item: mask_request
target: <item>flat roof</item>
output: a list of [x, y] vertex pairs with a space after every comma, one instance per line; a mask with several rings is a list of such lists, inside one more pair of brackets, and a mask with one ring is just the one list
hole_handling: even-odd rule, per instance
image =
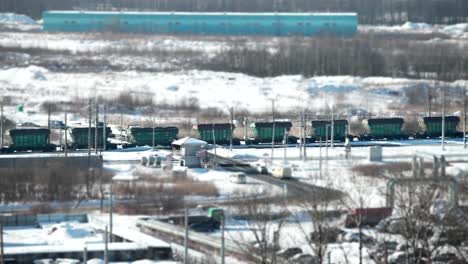
[[322, 13], [317, 12], [311, 13], [295, 13], [291, 12], [287, 13], [263, 13], [241, 12], [147, 12], [125, 11], [120, 12], [118, 11], [65, 11], [56, 10], [52, 11], [46, 11], [43, 13], [50, 14], [111, 14], [134, 15], [229, 15], [236, 16], [234, 15], [249, 16], [304, 16], [357, 16], [357, 13], [330, 13], [326, 12]]
[[[105, 243], [66, 243], [68, 244], [56, 245], [46, 245], [24, 246], [11, 246], [4, 247], [4, 255], [25, 255], [29, 254], [52, 253], [80, 252], [82, 252], [86, 245], [87, 251], [91, 252], [100, 251], [98, 252], [104, 251], [105, 247]], [[113, 243], [108, 243], [108, 250], [113, 251], [122, 251], [147, 250], [149, 246], [133, 242], [117, 242]]]

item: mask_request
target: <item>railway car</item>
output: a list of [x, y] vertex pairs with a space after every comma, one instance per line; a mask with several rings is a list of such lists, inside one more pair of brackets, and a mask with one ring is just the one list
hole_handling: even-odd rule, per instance
[[[274, 123], [274, 131], [273, 128], [273, 122], [256, 122], [251, 124], [250, 127], [253, 130], [254, 138], [249, 140], [249, 143], [253, 144], [260, 143], [272, 143], [272, 138], [275, 143], [282, 143], [284, 139], [285, 133], [289, 133], [292, 127], [292, 123], [290, 122], [279, 121]], [[293, 136], [288, 136], [288, 143], [297, 143], [298, 138]]]
[[[321, 140], [325, 140], [328, 134], [328, 138], [331, 138], [331, 121], [327, 120], [316, 120], [311, 122], [313, 131], [312, 140], [315, 141]], [[334, 140], [340, 141], [344, 141], [347, 136], [348, 120], [333, 120], [333, 128]], [[326, 132], [328, 128], [328, 133]]]
[[165, 147], [170, 146], [173, 141], [177, 139], [177, 136], [180, 130], [176, 127], [155, 127], [154, 129], [151, 127], [129, 127], [127, 133], [128, 137], [128, 141], [133, 145], [140, 146], [153, 146], [153, 132], [154, 134], [154, 146], [163, 146]]
[[369, 130], [369, 134], [363, 136], [359, 136], [360, 140], [381, 140], [385, 139], [389, 140], [396, 139], [408, 139], [409, 137], [408, 135], [403, 133], [402, 129], [404, 122], [404, 118], [374, 118], [363, 121], [367, 124]]
[[[235, 128], [233, 124], [231, 129], [231, 123], [218, 123], [216, 124], [198, 124], [193, 126], [193, 130], [196, 135], [196, 137], [204, 141], [211, 143], [215, 143], [221, 145], [225, 145], [230, 144], [230, 140], [233, 135], [233, 131]], [[236, 138], [233, 138], [233, 145], [240, 145], [240, 140]], [[214, 133], [214, 139], [212, 138]]]
[[[88, 148], [88, 139], [89, 127], [74, 127], [70, 129], [71, 142], [70, 149], [83, 149]], [[98, 148], [103, 148], [103, 127], [98, 127], [97, 131], [98, 135]], [[106, 126], [106, 148], [111, 149], [116, 147], [116, 145], [107, 143], [107, 139], [111, 136], [111, 128]], [[91, 127], [91, 131], [90, 136], [91, 147], [94, 148], [95, 146], [95, 135], [96, 131], [95, 127]]]
[[50, 32], [101, 32], [105, 31], [152, 34], [176, 34], [199, 35], [249, 35], [284, 36], [309, 36], [328, 35], [348, 37], [357, 34], [358, 18], [357, 13], [213, 13], [181, 12], [108, 12], [76, 11], [45, 11], [43, 15], [43, 30]]
[[[425, 117], [422, 119], [424, 130], [424, 132], [417, 137], [428, 138], [436, 138], [441, 137], [442, 131], [442, 116], [436, 117]], [[460, 122], [460, 118], [456, 116], [445, 116], [445, 136], [450, 137], [463, 137], [463, 133], [457, 131], [457, 128]]]
[[10, 137], [12, 142], [10, 146], [1, 149], [3, 153], [8, 153], [28, 151], [34, 151], [51, 152], [55, 151], [57, 146], [49, 143], [50, 135], [50, 129], [42, 128], [18, 128], [7, 131]]

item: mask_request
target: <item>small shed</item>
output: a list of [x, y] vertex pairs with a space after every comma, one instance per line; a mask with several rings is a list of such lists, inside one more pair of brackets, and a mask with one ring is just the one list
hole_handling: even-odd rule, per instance
[[201, 150], [203, 145], [204, 146], [208, 144], [207, 142], [194, 138], [189, 137], [185, 137], [176, 141], [172, 142], [173, 150], [178, 150], [181, 157], [184, 162], [186, 167], [191, 168], [201, 167], [200, 158], [196, 154]]

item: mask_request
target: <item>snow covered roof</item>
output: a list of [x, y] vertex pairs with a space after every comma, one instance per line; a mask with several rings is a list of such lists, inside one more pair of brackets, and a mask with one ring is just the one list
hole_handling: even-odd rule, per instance
[[187, 145], [195, 145], [193, 146], [200, 145], [204, 145], [208, 143], [205, 141], [200, 140], [195, 138], [187, 137], [185, 137], [183, 138], [173, 142], [172, 145], [180, 146]]

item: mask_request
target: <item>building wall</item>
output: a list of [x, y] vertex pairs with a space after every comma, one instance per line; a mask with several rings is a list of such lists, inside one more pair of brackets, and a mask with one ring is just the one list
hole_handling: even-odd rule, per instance
[[293, 35], [310, 36], [324, 34], [329, 34], [341, 36], [353, 36], [357, 31], [358, 18], [356, 14], [350, 13], [343, 14], [321, 13], [314, 14], [298, 13], [272, 13], [268, 14], [258, 13], [132, 13], [110, 12], [80, 12], [52, 11], [43, 13], [44, 31], [87, 32], [111, 31], [135, 33], [170, 34], [233, 35], [267, 35], [282, 36]]

